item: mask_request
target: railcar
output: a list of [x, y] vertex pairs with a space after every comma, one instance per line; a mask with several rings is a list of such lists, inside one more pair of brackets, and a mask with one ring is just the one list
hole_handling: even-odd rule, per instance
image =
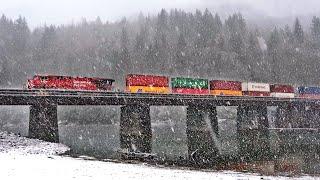
[[242, 82], [242, 89], [243, 95], [248, 96], [270, 96], [270, 85], [267, 83], [262, 83], [246, 82]]
[[307, 98], [320, 99], [320, 87], [311, 87], [303, 86], [299, 86], [297, 89], [297, 96], [303, 98]]
[[209, 82], [210, 86], [210, 94], [214, 95], [227, 96], [242, 96], [242, 91], [241, 82], [235, 81], [217, 80], [212, 80]]
[[28, 80], [27, 84], [27, 88], [30, 89], [57, 89], [78, 90], [90, 90], [94, 91], [96, 90], [105, 91], [109, 91], [113, 90], [113, 84], [115, 80], [111, 79], [104, 78], [100, 78], [78, 77], [67, 76], [47, 75], [35, 75], [33, 78]]
[[132, 74], [128, 74], [126, 77], [126, 92], [135, 93], [153, 93], [166, 94], [170, 93], [169, 82], [169, 78], [165, 76], [147, 75]]
[[294, 98], [295, 96], [295, 91], [294, 87], [290, 85], [276, 84], [271, 84], [270, 87], [270, 93], [271, 91], [270, 95], [271, 97], [288, 98]]

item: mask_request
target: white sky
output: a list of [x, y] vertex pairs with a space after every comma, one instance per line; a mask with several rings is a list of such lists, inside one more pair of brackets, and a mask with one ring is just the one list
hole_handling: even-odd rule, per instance
[[[103, 21], [114, 21], [119, 19], [124, 16], [130, 16], [140, 13], [138, 12], [149, 13], [157, 13], [162, 7], [167, 9], [174, 8], [185, 9], [190, 11], [199, 8], [201, 9], [208, 8], [212, 10], [221, 8], [221, 7], [237, 11], [246, 11], [246, 9], [254, 10], [256, 12], [263, 15], [280, 17], [301, 15], [320, 14], [320, 0], [0, 0], [0, 13], [15, 18], [21, 15], [27, 18], [28, 22], [31, 26], [37, 26], [45, 23], [50, 24], [56, 24], [69, 23], [72, 21], [78, 22], [83, 17], [90, 20], [94, 19], [99, 15]], [[241, 7], [240, 9], [233, 7]]]

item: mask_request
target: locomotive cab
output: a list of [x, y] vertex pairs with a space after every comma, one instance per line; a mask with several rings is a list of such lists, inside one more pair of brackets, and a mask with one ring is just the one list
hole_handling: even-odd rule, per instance
[[115, 80], [111, 79], [97, 79], [93, 82], [95, 83], [98, 90], [107, 90], [112, 91], [113, 89], [113, 84]]
[[28, 79], [27, 83], [27, 87], [28, 89], [39, 88], [44, 88], [44, 82], [45, 84], [48, 79], [48, 78], [44, 76], [34, 75], [32, 79]]

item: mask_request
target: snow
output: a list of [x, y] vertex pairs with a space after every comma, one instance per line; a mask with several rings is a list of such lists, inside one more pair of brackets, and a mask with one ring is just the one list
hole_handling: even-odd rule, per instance
[[[97, 180], [102, 179], [151, 179], [155, 180], [160, 179], [195, 179], [199, 180], [206, 179], [239, 179], [243, 180], [248, 179], [288, 179], [288, 177], [279, 177], [265, 176], [263, 177], [257, 174], [241, 173], [226, 171], [199, 171], [180, 168], [173, 168], [153, 166], [145, 164], [133, 164], [98, 161], [93, 158], [73, 158], [65, 156], [59, 156], [58, 153], [63, 153], [69, 150], [67, 146], [59, 144], [45, 142], [38, 140], [26, 138], [4, 132], [0, 132], [0, 179], [10, 180], [13, 179], [44, 179], [48, 180], [69, 179], [75, 179], [79, 180], [86, 179], [93, 179]], [[315, 179], [310, 176], [302, 176], [298, 179]]]

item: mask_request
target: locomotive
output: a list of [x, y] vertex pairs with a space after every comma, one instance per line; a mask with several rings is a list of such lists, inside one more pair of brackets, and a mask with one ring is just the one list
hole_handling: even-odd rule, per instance
[[47, 75], [35, 75], [33, 78], [28, 80], [27, 83], [27, 88], [30, 89], [57, 89], [74, 90], [78, 90], [107, 91], [111, 91], [113, 88], [113, 84], [115, 80], [111, 79], [101, 78], [77, 77], [65, 76]]
[[[199, 78], [179, 77], [173, 77], [171, 78], [166, 76], [134, 74], [128, 74], [125, 79], [125, 88], [124, 92], [131, 93], [137, 93], [174, 94], [189, 94], [204, 95], [227, 96], [260, 96], [267, 97], [290, 98], [298, 97], [305, 98], [320, 98], [320, 87], [311, 87], [301, 86], [295, 89], [294, 86], [282, 84], [274, 84], [250, 82], [246, 82], [223, 80], [211, 80]], [[107, 78], [84, 77], [60, 76], [54, 75], [36, 75], [27, 81], [27, 89], [49, 89], [72, 90], [106, 91], [114, 91], [114, 84], [115, 80]]]

